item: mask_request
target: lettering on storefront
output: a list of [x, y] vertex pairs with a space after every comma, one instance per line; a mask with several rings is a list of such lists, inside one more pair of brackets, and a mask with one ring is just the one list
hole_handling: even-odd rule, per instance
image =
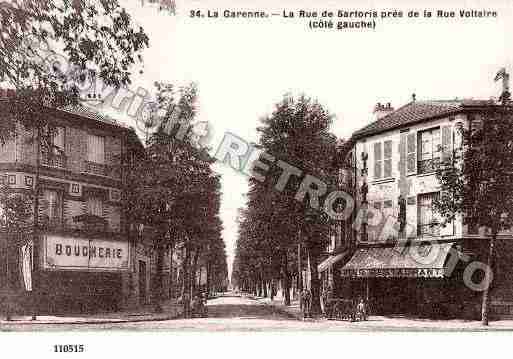
[[46, 236], [45, 241], [44, 266], [47, 269], [61, 270], [121, 271], [129, 269], [129, 249], [128, 242], [97, 239], [92, 239], [74, 238], [55, 236]]
[[415, 277], [434, 278], [439, 278], [444, 276], [444, 270], [441, 268], [374, 268], [370, 269], [343, 269], [341, 272], [344, 277], [380, 277], [391, 278], [398, 277], [396, 278], [404, 277], [417, 278]]

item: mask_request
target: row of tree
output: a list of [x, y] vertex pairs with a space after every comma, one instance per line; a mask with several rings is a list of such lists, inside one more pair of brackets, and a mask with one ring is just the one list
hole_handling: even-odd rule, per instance
[[[322, 199], [317, 205], [311, 195], [297, 196], [306, 175], [313, 176], [327, 185], [328, 191], [336, 188], [337, 172], [337, 140], [330, 132], [332, 117], [320, 104], [305, 96], [295, 98], [287, 94], [282, 101], [277, 104], [273, 113], [261, 120], [262, 125], [256, 129], [261, 135], [257, 147], [277, 159], [271, 163], [263, 181], [254, 178], [250, 179], [246, 206], [239, 211], [239, 229], [232, 276], [232, 284], [243, 290], [266, 296], [274, 296], [277, 282], [281, 281], [285, 305], [290, 305], [290, 292], [293, 273], [297, 273], [298, 267], [305, 268], [305, 263], [309, 262], [311, 279], [312, 311], [320, 311], [320, 284], [318, 278], [317, 266], [327, 243], [329, 230], [332, 219], [322, 211]], [[280, 181], [285, 167], [292, 174], [286, 183]], [[297, 283], [301, 287], [301, 279]], [[260, 159], [265, 162], [264, 156]]]
[[227, 267], [224, 243], [221, 236], [222, 224], [219, 216], [221, 191], [220, 176], [212, 170], [213, 159], [198, 146], [193, 128], [196, 111], [197, 88], [194, 84], [180, 88], [177, 94], [172, 85], [163, 83], [156, 83], [156, 105], [154, 123], [154, 130], [148, 137], [145, 151], [138, 156], [124, 161], [126, 167], [123, 172], [125, 177], [126, 190], [125, 203], [125, 217], [129, 223], [148, 225], [157, 231], [157, 241], [155, 245], [157, 252], [158, 297], [162, 297], [164, 255], [176, 248], [183, 250], [181, 292], [186, 316], [190, 313], [190, 299], [197, 294], [197, 270], [202, 266], [207, 269], [207, 281], [206, 290], [209, 294], [225, 280], [227, 275]]

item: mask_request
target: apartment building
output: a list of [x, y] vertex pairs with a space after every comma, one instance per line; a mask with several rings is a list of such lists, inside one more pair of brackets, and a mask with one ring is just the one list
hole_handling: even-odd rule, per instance
[[[353, 157], [355, 165], [357, 215], [353, 224], [356, 246], [352, 257], [341, 269], [346, 296], [367, 298], [375, 313], [414, 314], [478, 317], [482, 292], [477, 290], [486, 273], [480, 263], [486, 263], [488, 245], [486, 228], [468, 228], [460, 218], [446, 225], [433, 206], [433, 201], [439, 196], [440, 186], [435, 174], [438, 163], [461, 149], [462, 138], [458, 127], [478, 126], [481, 122], [480, 114], [490, 106], [496, 106], [492, 101], [470, 100], [446, 100], [418, 101], [414, 96], [411, 102], [396, 110], [389, 104], [377, 104], [374, 110], [374, 121], [353, 134]], [[513, 274], [511, 263], [513, 248], [511, 233], [502, 233], [497, 247], [497, 257], [492, 286], [491, 309], [497, 315], [511, 314], [513, 309], [513, 288], [509, 280]]]
[[[51, 111], [58, 125], [52, 136], [53, 153], [42, 150], [39, 157], [39, 227], [31, 255], [29, 270], [25, 267], [24, 280], [30, 282], [31, 292], [24, 291], [25, 295], [19, 302], [32, 306], [36, 305], [38, 313], [83, 312], [111, 311], [150, 303], [152, 299], [152, 279], [156, 270], [156, 257], [152, 236], [134, 224], [124, 223], [121, 199], [123, 195], [122, 158], [145, 151], [134, 130], [83, 105]], [[33, 139], [34, 132], [18, 124], [15, 137], [0, 148], [0, 179], [14, 191], [25, 193], [31, 202], [36, 176], [36, 167], [38, 162], [37, 145]], [[20, 268], [15, 253], [3, 252], [4, 262]], [[168, 255], [164, 260], [168, 273], [171, 269], [171, 261]], [[4, 280], [1, 287], [8, 285]]]

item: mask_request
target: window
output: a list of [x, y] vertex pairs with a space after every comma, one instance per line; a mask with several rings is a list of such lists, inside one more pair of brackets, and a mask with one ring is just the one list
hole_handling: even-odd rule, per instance
[[431, 172], [435, 171], [439, 163], [440, 159], [441, 150], [440, 135], [440, 128], [434, 128], [426, 131], [419, 132], [418, 141], [418, 147], [419, 151], [418, 156], [418, 173], [424, 173]]
[[47, 222], [47, 224], [52, 225], [57, 225], [61, 223], [62, 219], [62, 194], [60, 191], [49, 189], [45, 189], [43, 192], [43, 198], [44, 202], [43, 211], [43, 220]]
[[56, 127], [53, 131], [49, 140], [48, 146], [42, 147], [42, 154], [41, 159], [43, 165], [62, 168], [65, 167], [65, 159], [64, 155], [65, 149], [65, 127]]
[[98, 164], [104, 164], [105, 160], [104, 155], [104, 137], [93, 135], [88, 135], [87, 152], [87, 161]]
[[423, 194], [418, 196], [418, 235], [423, 236], [440, 236], [440, 222], [437, 214], [434, 208], [434, 202], [440, 193], [436, 192], [431, 193]]
[[101, 217], [103, 216], [103, 204], [101, 198], [97, 197], [89, 197], [87, 200], [87, 211], [89, 214]]
[[374, 143], [374, 179], [388, 178], [392, 177], [392, 140], [387, 140], [382, 143], [380, 142]]

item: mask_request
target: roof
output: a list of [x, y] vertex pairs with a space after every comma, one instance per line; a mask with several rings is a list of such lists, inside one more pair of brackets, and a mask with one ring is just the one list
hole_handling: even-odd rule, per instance
[[65, 107], [60, 109], [61, 111], [76, 115], [83, 117], [100, 122], [108, 124], [125, 128], [129, 128], [122, 123], [117, 121], [113, 118], [101, 113], [97, 110], [92, 107], [80, 103], [78, 104], [74, 104], [65, 106]]
[[415, 101], [409, 103], [373, 122], [357, 131], [353, 135], [354, 138], [361, 138], [404, 126], [409, 125], [427, 120], [439, 118], [456, 114], [461, 112], [468, 108], [494, 105], [495, 104], [492, 100], [456, 99], [454, 100], [437, 100]]

